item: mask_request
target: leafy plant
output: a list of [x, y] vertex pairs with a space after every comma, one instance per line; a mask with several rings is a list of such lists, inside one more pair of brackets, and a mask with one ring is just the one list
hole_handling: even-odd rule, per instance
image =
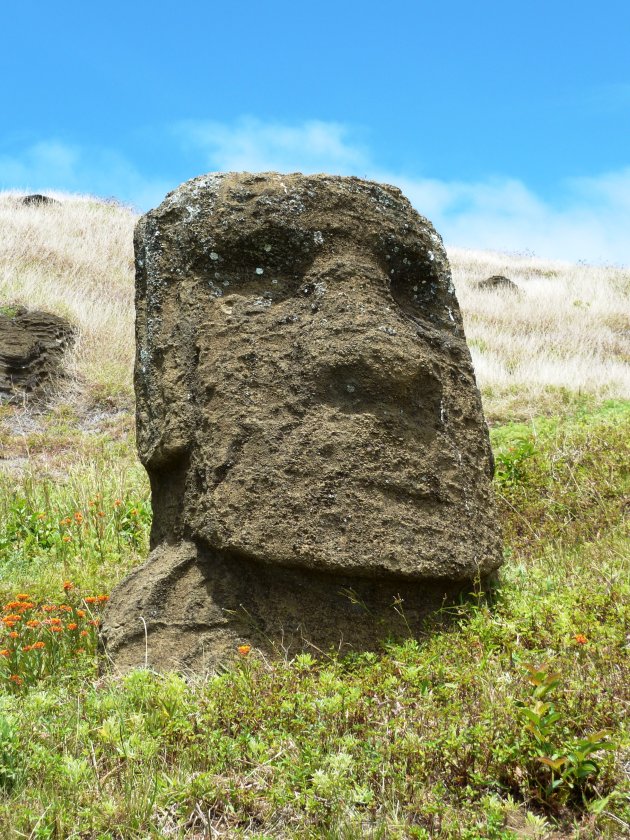
[[526, 723], [525, 729], [532, 737], [533, 742], [531, 751], [535, 760], [550, 771], [550, 777], [542, 777], [534, 771], [534, 781], [539, 787], [542, 800], [548, 804], [555, 796], [565, 800], [573, 795], [580, 794], [582, 801], [587, 802], [587, 782], [599, 773], [600, 767], [593, 755], [599, 751], [615, 749], [615, 745], [609, 740], [609, 731], [602, 730], [571, 742], [567, 738], [565, 730], [559, 725], [562, 717], [548, 696], [560, 684], [561, 674], [549, 670], [544, 666], [540, 668], [527, 664], [528, 681], [532, 687], [529, 705], [524, 705], [521, 710]]
[[21, 692], [47, 676], [58, 674], [78, 657], [93, 658], [96, 650], [100, 608], [109, 600], [107, 595], [82, 597], [69, 580], [62, 584], [65, 598], [62, 604], [37, 603], [26, 593], [19, 593], [5, 605], [0, 616], [0, 686], [10, 691]]
[[9, 318], [14, 318], [18, 313], [20, 311], [18, 306], [12, 305], [0, 305], [0, 315], [3, 315]]
[[7, 790], [11, 790], [14, 786], [18, 778], [19, 772], [19, 754], [17, 741], [17, 737], [14, 726], [4, 715], [0, 713], [0, 788]]
[[495, 479], [500, 486], [510, 487], [526, 481], [527, 473], [527, 462], [534, 456], [535, 446], [530, 436], [514, 437], [511, 447], [504, 452], [495, 456]]

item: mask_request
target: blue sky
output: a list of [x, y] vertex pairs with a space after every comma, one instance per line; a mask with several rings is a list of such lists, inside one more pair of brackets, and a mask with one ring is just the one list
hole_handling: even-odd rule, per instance
[[0, 65], [0, 189], [60, 190], [116, 197], [145, 210], [184, 180], [207, 171], [232, 169], [328, 172], [357, 175], [400, 185], [419, 211], [431, 219], [449, 244], [615, 264], [630, 264], [630, 4], [625, 0], [603, 0], [598, 4], [564, 0], [433, 2], [346, 0], [242, 2], [113, 0], [106, 3], [22, 1], [3, 5]]

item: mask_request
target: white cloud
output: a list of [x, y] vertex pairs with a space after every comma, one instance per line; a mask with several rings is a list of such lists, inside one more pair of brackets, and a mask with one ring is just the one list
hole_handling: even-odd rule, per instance
[[[630, 168], [589, 177], [568, 179], [557, 185], [560, 198], [553, 202], [544, 200], [519, 180], [507, 177], [468, 182], [420, 178], [379, 167], [375, 157], [357, 140], [350, 128], [341, 124], [319, 121], [285, 124], [245, 118], [231, 124], [202, 121], [179, 123], [173, 130], [178, 143], [196, 159], [195, 170], [278, 171], [328, 172], [357, 175], [399, 186], [419, 212], [431, 220], [448, 245], [503, 251], [532, 252], [543, 257], [630, 265]], [[143, 175], [140, 167], [112, 149], [80, 147], [52, 140], [32, 145], [18, 155], [0, 155], [0, 189], [23, 189], [31, 191], [62, 190], [116, 197], [142, 208], [154, 207], [175, 184], [167, 178], [150, 178]]]
[[[427, 213], [448, 243], [464, 247], [513, 251], [532, 251], [541, 256], [602, 263], [630, 264], [630, 241], [627, 235], [630, 224], [630, 169], [597, 177], [567, 180], [560, 185], [562, 199], [557, 203], [547, 202], [537, 196], [520, 181], [509, 180], [464, 184], [454, 182], [446, 185], [449, 199], [433, 206], [433, 215]], [[411, 181], [406, 193], [421, 213], [424, 184]]]
[[399, 186], [419, 212], [431, 220], [449, 245], [474, 248], [535, 253], [544, 257], [595, 262], [630, 264], [630, 168], [589, 178], [568, 179], [558, 185], [561, 200], [556, 203], [545, 201], [520, 180], [508, 177], [471, 182], [416, 178], [405, 173], [382, 169], [366, 149], [354, 140], [350, 129], [342, 124], [311, 121], [290, 125], [263, 122], [255, 119], [243, 119], [232, 125], [214, 122], [188, 122], [177, 126], [177, 135], [189, 148], [198, 148], [209, 170], [330, 172], [357, 175]]
[[575, 195], [583, 197], [594, 208], [604, 208], [613, 206], [622, 212], [630, 213], [630, 166], [622, 170], [593, 177], [574, 178], [568, 182]]
[[181, 123], [175, 128], [175, 133], [185, 144], [202, 150], [209, 167], [218, 171], [259, 171], [346, 172], [364, 167], [370, 159], [359, 145], [350, 140], [348, 128], [340, 124], [320, 121], [308, 121], [294, 125], [267, 123], [254, 118], [243, 118], [231, 126], [213, 121], [192, 121]]
[[165, 180], [145, 178], [138, 169], [123, 156], [111, 149], [83, 147], [49, 139], [32, 145], [15, 155], [0, 155], [0, 189], [23, 190], [29, 192], [40, 192], [57, 191], [87, 193], [107, 197], [114, 197], [139, 207], [147, 207], [157, 204], [174, 185]]
[[30, 189], [32, 184], [46, 183], [49, 188], [55, 182], [62, 181], [70, 184], [75, 180], [74, 172], [79, 154], [78, 149], [55, 141], [35, 143], [18, 156], [0, 155], [0, 184], [4, 187], [21, 188]]

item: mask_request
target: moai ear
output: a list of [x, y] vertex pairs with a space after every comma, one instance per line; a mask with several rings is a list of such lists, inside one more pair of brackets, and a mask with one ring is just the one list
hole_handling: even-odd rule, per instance
[[193, 427], [192, 382], [195, 364], [194, 337], [191, 323], [181, 315], [181, 278], [171, 272], [162, 250], [156, 246], [161, 233], [155, 220], [148, 215], [138, 222], [135, 233], [136, 265], [136, 356], [134, 380], [137, 406], [137, 443], [140, 459], [144, 465], [162, 469], [178, 461], [190, 448]]

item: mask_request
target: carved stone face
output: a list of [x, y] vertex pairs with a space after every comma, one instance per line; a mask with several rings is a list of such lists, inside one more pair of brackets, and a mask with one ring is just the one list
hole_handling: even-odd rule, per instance
[[489, 489], [490, 451], [479, 398], [441, 239], [396, 190], [352, 179], [326, 177], [226, 175], [190, 181], [145, 218], [138, 232], [138, 357], [136, 373], [139, 448], [154, 490], [154, 543], [184, 535], [227, 557], [246, 557], [263, 563], [363, 576], [466, 579], [499, 565]]

